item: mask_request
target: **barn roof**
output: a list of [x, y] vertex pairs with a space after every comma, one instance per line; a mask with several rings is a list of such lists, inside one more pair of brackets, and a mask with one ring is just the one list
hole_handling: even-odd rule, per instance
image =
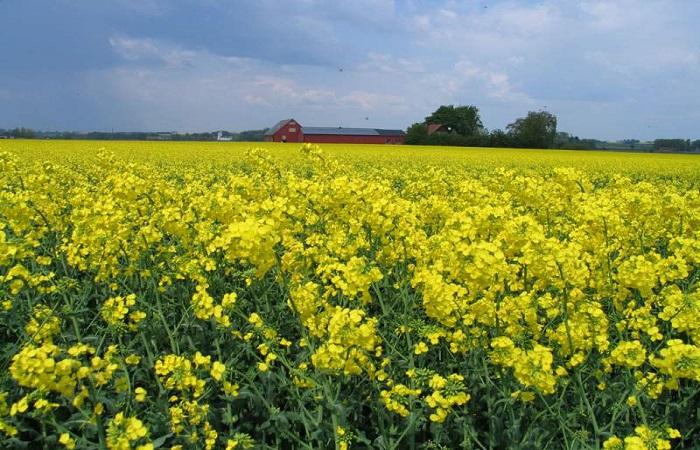
[[[356, 136], [402, 136], [405, 134], [403, 130], [367, 128], [354, 128], [332, 127], [307, 127], [301, 126], [303, 134], [316, 135], [333, 135]], [[288, 123], [295, 119], [289, 118], [280, 121], [266, 131], [264, 136], [272, 136]]]
[[431, 123], [427, 125], [427, 131], [429, 135], [437, 132], [448, 131], [449, 131], [449, 127], [446, 126], [442, 124], [436, 123]]
[[383, 135], [396, 136], [405, 134], [402, 130], [392, 130], [368, 128], [353, 128], [331, 127], [302, 127], [303, 133], [309, 135], [334, 135], [357, 136], [376, 136]]
[[394, 136], [403, 135], [406, 133], [402, 130], [388, 129], [376, 129], [379, 135], [385, 135]]
[[282, 120], [277, 123], [271, 128], [266, 131], [264, 135], [269, 136], [273, 135], [287, 123], [294, 119], [289, 118], [291, 119], [286, 119]]

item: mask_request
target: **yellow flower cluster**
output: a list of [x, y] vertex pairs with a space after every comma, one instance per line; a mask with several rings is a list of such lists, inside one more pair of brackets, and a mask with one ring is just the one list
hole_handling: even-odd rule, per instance
[[671, 339], [666, 342], [666, 347], [659, 351], [659, 357], [651, 357], [651, 362], [662, 374], [666, 375], [669, 379], [666, 385], [671, 388], [677, 388], [679, 380], [685, 378], [700, 382], [700, 347], [691, 344], [687, 344], [679, 339]]
[[428, 384], [432, 390], [431, 394], [425, 397], [426, 404], [435, 410], [429, 417], [431, 421], [440, 423], [444, 422], [451, 409], [456, 406], [461, 406], [469, 402], [470, 396], [464, 392], [465, 388], [463, 383], [464, 377], [458, 374], [452, 374], [445, 378], [435, 373], [431, 378]]
[[155, 371], [166, 389], [174, 390], [191, 395], [194, 398], [200, 397], [203, 393], [206, 385], [206, 380], [198, 378], [195, 369], [201, 366], [206, 369], [211, 365], [211, 357], [202, 355], [199, 351], [191, 360], [187, 357], [169, 354], [155, 362]]
[[408, 416], [410, 412], [409, 407], [410, 407], [411, 397], [415, 397], [420, 395], [422, 391], [419, 389], [411, 389], [402, 384], [396, 384], [389, 390], [382, 390], [380, 394], [382, 401], [387, 409], [403, 417]]
[[566, 373], [559, 368], [556, 373], [552, 370], [553, 358], [552, 350], [536, 343], [532, 350], [524, 350], [516, 347], [512, 340], [507, 337], [499, 337], [492, 340], [491, 345], [493, 349], [492, 359], [496, 364], [512, 368], [516, 378], [523, 386], [536, 389], [545, 394], [551, 394], [556, 390], [557, 375]]
[[4, 434], [9, 437], [13, 436], [17, 434], [17, 429], [13, 426], [6, 422], [5, 419], [10, 413], [10, 409], [7, 402], [7, 392], [0, 392], [0, 431]]
[[37, 343], [46, 342], [50, 343], [53, 337], [59, 333], [61, 328], [61, 322], [60, 318], [53, 314], [52, 309], [45, 305], [36, 305], [33, 309], [33, 313], [31, 318], [25, 327], [25, 331], [29, 337]]
[[85, 344], [80, 344], [65, 349], [51, 343], [45, 343], [40, 346], [27, 345], [14, 356], [9, 370], [12, 377], [20, 386], [44, 392], [54, 392], [72, 400], [73, 406], [80, 407], [87, 394], [90, 386], [102, 387], [112, 380], [114, 373], [119, 367], [116, 361], [117, 355], [117, 346], [110, 346], [103, 356], [89, 356], [95, 353], [95, 349]]
[[[108, 425], [107, 430], [106, 444], [108, 449], [113, 450], [130, 450], [134, 448], [133, 443], [147, 437], [148, 433], [148, 429], [143, 425], [142, 421], [135, 417], [126, 417], [122, 412], [118, 412]], [[152, 450], [154, 444], [150, 443], [135, 445], [135, 450]]]
[[234, 306], [237, 297], [235, 293], [229, 293], [224, 295], [220, 304], [216, 303], [213, 297], [208, 294], [206, 284], [197, 284], [195, 292], [192, 297], [192, 304], [196, 317], [202, 320], [214, 319], [218, 325], [226, 328], [231, 325], [231, 320], [227, 312], [230, 308]]
[[623, 439], [614, 436], [606, 440], [603, 444], [604, 450], [668, 450], [672, 448], [671, 443], [671, 439], [676, 439], [681, 437], [680, 431], [670, 428], [663, 430], [653, 430], [646, 426], [642, 425], [635, 428], [635, 433]]
[[610, 352], [610, 356], [608, 359], [611, 364], [619, 365], [625, 367], [633, 368], [641, 366], [646, 361], [646, 350], [639, 340], [633, 341], [625, 341], [621, 342]]
[[375, 356], [380, 356], [382, 351], [376, 332], [377, 318], [366, 318], [366, 313], [361, 310], [336, 307], [328, 312], [328, 320], [324, 343], [311, 356], [311, 361], [315, 367], [323, 371], [338, 372], [348, 375], [357, 375], [364, 371], [373, 371], [375, 366], [371, 359]]
[[238, 385], [226, 380], [227, 366], [219, 361], [212, 361], [212, 357], [196, 352], [191, 358], [169, 354], [156, 361], [154, 369], [161, 382], [166, 389], [174, 393], [168, 398], [171, 430], [177, 435], [189, 431], [189, 440], [193, 443], [198, 441], [200, 432], [204, 437], [204, 448], [211, 449], [215, 447], [219, 433], [213, 428], [208, 419], [209, 405], [200, 401], [207, 388], [207, 381], [204, 377], [208, 376], [219, 384], [225, 395], [233, 397], [238, 396]]
[[[127, 327], [130, 331], [136, 331], [140, 322], [146, 318], [146, 313], [138, 310], [130, 310], [136, 303], [136, 294], [130, 294], [125, 297], [118, 296], [109, 298], [104, 302], [100, 309], [100, 314], [108, 325], [117, 328]], [[128, 322], [125, 321], [128, 314]]]

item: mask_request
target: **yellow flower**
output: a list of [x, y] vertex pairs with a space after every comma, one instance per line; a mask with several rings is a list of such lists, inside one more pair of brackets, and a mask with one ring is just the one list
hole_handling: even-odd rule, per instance
[[37, 256], [36, 258], [36, 262], [41, 265], [46, 266], [50, 265], [52, 261], [52, 260], [50, 257], [46, 256]]
[[677, 429], [671, 428], [670, 427], [666, 429], [666, 432], [669, 438], [673, 439], [677, 439], [682, 437], [680, 432]]
[[623, 441], [619, 438], [615, 436], [608, 438], [603, 444], [603, 449], [608, 450], [622, 450], [624, 449], [624, 445]]
[[137, 402], [143, 402], [146, 400], [147, 392], [144, 388], [140, 387], [138, 387], [134, 389], [134, 397]]
[[421, 341], [415, 345], [414, 350], [414, 354], [419, 355], [425, 353], [429, 350], [429, 348], [425, 342]]
[[239, 388], [238, 384], [234, 384], [229, 382], [224, 382], [223, 385], [223, 390], [226, 395], [234, 397], [237, 397], [239, 393]]
[[243, 433], [236, 433], [232, 438], [227, 440], [225, 450], [244, 449], [250, 449], [254, 447], [254, 441], [247, 434]]
[[196, 352], [192, 360], [195, 364], [197, 366], [202, 366], [206, 368], [208, 368], [211, 363], [211, 357], [202, 355], [200, 352]]
[[70, 433], [62, 433], [60, 436], [58, 441], [65, 447], [68, 449], [75, 449], [76, 445], [76, 443], [74, 439], [68, 434]]
[[136, 354], [131, 354], [125, 358], [125, 362], [130, 365], [138, 365], [142, 357]]
[[230, 308], [234, 306], [236, 302], [237, 298], [237, 294], [232, 292], [233, 293], [228, 293], [224, 295], [222, 299], [221, 306], [224, 308]]
[[29, 405], [27, 397], [25, 396], [17, 402], [12, 405], [10, 411], [10, 416], [14, 416], [19, 413], [23, 413], [27, 410]]
[[226, 370], [226, 366], [222, 363], [217, 361], [212, 364], [212, 367], [210, 373], [211, 375], [215, 380], [220, 381], [224, 374]]
[[443, 408], [437, 408], [434, 413], [430, 414], [429, 419], [433, 422], [440, 423], [444, 422], [448, 414], [447, 415], [447, 410]]
[[532, 402], [535, 398], [535, 393], [528, 391], [522, 391], [518, 390], [511, 393], [511, 398], [518, 399], [525, 403], [530, 402]]

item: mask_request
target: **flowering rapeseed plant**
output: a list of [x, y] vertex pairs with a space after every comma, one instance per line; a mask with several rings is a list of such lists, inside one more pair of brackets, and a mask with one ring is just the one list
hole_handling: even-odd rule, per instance
[[266, 448], [551, 448], [663, 449], [700, 442], [693, 414], [700, 406], [700, 163], [690, 157], [562, 152], [356, 146], [302, 147], [302, 151], [270, 143], [252, 150], [237, 145], [12, 141], [0, 148], [0, 367], [0, 439], [1, 447], [231, 449]]

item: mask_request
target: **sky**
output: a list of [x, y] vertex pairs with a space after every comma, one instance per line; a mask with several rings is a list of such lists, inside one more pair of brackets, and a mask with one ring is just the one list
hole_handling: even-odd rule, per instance
[[0, 0], [0, 129], [21, 126], [44, 130], [189, 131], [261, 129], [290, 116], [307, 126], [402, 128], [420, 121], [442, 104], [477, 105], [487, 129], [503, 128], [529, 111], [547, 110], [558, 117], [558, 129], [579, 136], [613, 140], [631, 138], [645, 140], [661, 137], [700, 138], [700, 1], [696, 0], [350, 0]]

